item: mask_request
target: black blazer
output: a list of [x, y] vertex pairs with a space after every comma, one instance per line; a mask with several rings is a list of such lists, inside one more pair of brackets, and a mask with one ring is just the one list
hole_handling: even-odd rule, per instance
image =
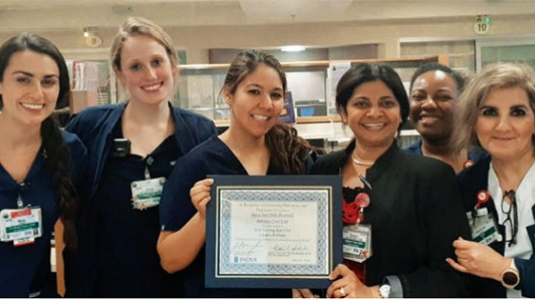
[[[470, 235], [469, 227], [463, 209], [459, 187], [453, 170], [449, 165], [434, 159], [410, 154], [400, 150], [394, 140], [390, 148], [367, 171], [366, 177], [373, 189], [368, 191], [371, 202], [365, 213], [365, 223], [372, 225], [372, 255], [365, 263], [366, 284], [369, 286], [381, 284], [385, 276], [396, 276], [400, 279], [403, 291], [403, 297], [468, 297], [466, 277], [456, 271], [447, 264], [445, 258], [455, 258], [452, 242], [460, 236], [468, 239]], [[355, 147], [354, 141], [344, 150], [330, 153], [317, 161], [312, 168], [311, 174], [338, 174]]]

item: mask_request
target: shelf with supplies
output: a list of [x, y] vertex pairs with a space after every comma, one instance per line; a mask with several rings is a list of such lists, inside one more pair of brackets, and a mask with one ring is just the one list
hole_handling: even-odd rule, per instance
[[[281, 63], [287, 77], [288, 89], [293, 99], [293, 107], [296, 124], [315, 123], [340, 122], [334, 103], [336, 84], [343, 73], [351, 66], [360, 63], [383, 63], [391, 66], [396, 70], [408, 88], [408, 83], [415, 70], [424, 63], [434, 62], [448, 65], [448, 55], [436, 55], [423, 57], [384, 59], [370, 59], [339, 61], [313, 61], [285, 62]], [[226, 126], [230, 117], [230, 111], [222, 96], [221, 91], [229, 64], [189, 64], [191, 65], [179, 65], [180, 75], [179, 89], [173, 101], [174, 105], [206, 116], [215, 121], [217, 125]]]
[[[350, 129], [343, 125], [334, 105], [334, 96], [336, 84], [341, 76], [350, 66], [360, 63], [382, 63], [390, 65], [397, 71], [408, 90], [411, 77], [416, 69], [423, 64], [433, 62], [448, 65], [448, 55], [443, 55], [409, 58], [352, 60], [344, 61], [313, 61], [281, 63], [287, 76], [289, 94], [287, 96], [292, 105], [286, 104], [285, 108], [292, 109], [292, 121], [300, 136], [308, 140], [316, 146], [324, 148], [326, 152], [340, 149], [346, 146], [353, 137]], [[229, 126], [230, 112], [220, 92], [229, 64], [206, 64], [204, 65], [180, 65], [180, 84], [179, 93], [175, 99], [175, 105], [204, 115], [212, 119], [221, 132]], [[406, 147], [414, 142], [419, 138], [419, 134], [407, 124], [408, 128], [401, 131], [399, 138], [401, 147]]]

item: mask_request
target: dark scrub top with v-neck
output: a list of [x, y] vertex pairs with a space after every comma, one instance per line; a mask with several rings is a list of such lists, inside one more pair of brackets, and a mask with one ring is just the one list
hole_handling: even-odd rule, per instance
[[[192, 186], [198, 181], [206, 178], [208, 174], [229, 175], [247, 175], [247, 172], [236, 156], [216, 135], [209, 139], [192, 150], [186, 155], [177, 161], [176, 167], [165, 186], [160, 207], [160, 218], [163, 231], [179, 231], [197, 212], [191, 201], [189, 193]], [[192, 263], [186, 268], [179, 272], [184, 278], [184, 293], [181, 297], [190, 298], [196, 297], [207, 298], [224, 298], [228, 297], [235, 298], [278, 298], [282, 297], [291, 298], [291, 289], [232, 289], [204, 288], [205, 264], [205, 249], [203, 248]], [[267, 172], [268, 175], [283, 174], [270, 165]]]
[[[97, 239], [97, 272], [96, 297], [172, 297], [178, 288], [173, 286], [172, 276], [168, 274], [161, 268], [156, 247], [159, 231], [159, 210], [157, 206], [142, 210], [134, 209], [132, 203], [131, 182], [145, 180], [145, 171], [147, 167], [151, 178], [168, 177], [177, 159], [181, 154], [174, 135], [170, 135], [150, 154], [145, 157], [133, 154], [128, 154], [123, 157], [114, 157], [110, 154], [105, 164], [100, 185], [95, 196], [97, 203], [96, 219]], [[113, 139], [123, 138], [121, 120], [119, 120], [112, 131]]]
[[[57, 297], [54, 275], [51, 271], [50, 256], [50, 243], [55, 224], [60, 214], [54, 188], [51, 180], [52, 174], [46, 166], [46, 156], [41, 149], [32, 164], [30, 169], [22, 185], [16, 182], [0, 163], [0, 210], [17, 208], [17, 199], [20, 194], [24, 206], [40, 207], [42, 219], [42, 236], [35, 239], [33, 244], [15, 247], [13, 242], [0, 242], [0, 298], [14, 298], [34, 296], [47, 297]], [[63, 132], [63, 136], [71, 158], [69, 168], [72, 174], [71, 178], [74, 185], [78, 186], [78, 180], [76, 175], [80, 175], [84, 170], [87, 151], [81, 141], [73, 134]]]
[[[66, 297], [73, 298], [87, 298], [96, 297], [96, 282], [98, 278], [96, 272], [96, 258], [97, 252], [95, 248], [100, 236], [96, 229], [97, 225], [96, 215], [101, 201], [95, 197], [97, 191], [104, 182], [103, 177], [103, 171], [111, 152], [113, 141], [113, 130], [122, 117], [129, 102], [111, 105], [102, 105], [86, 108], [71, 119], [66, 126], [67, 130], [77, 134], [86, 146], [88, 150], [88, 164], [86, 178], [83, 187], [83, 193], [87, 200], [80, 209], [79, 226], [78, 230], [79, 246], [76, 251], [63, 251], [64, 256]], [[177, 156], [188, 152], [196, 146], [217, 132], [212, 120], [198, 114], [175, 107], [168, 103], [175, 126], [174, 136], [180, 150]], [[134, 294], [137, 290], [141, 289], [141, 285], [136, 286], [136, 282], [127, 282], [116, 284], [116, 288], [109, 291], [124, 297], [131, 295], [135, 297], [153, 293], [149, 297], [156, 297], [162, 294], [162, 286], [147, 286], [147, 291]], [[122, 248], [125, 256], [130, 253], [125, 251], [138, 246], [128, 241], [124, 235], [130, 232], [115, 231], [119, 236], [115, 237], [124, 241]], [[182, 284], [178, 281], [170, 287], [172, 292], [179, 293]], [[156, 244], [147, 246], [153, 247], [151, 253], [156, 253]], [[134, 266], [127, 266], [119, 268], [122, 270], [134, 268]], [[127, 206], [127, 216], [131, 213], [131, 207]], [[149, 278], [154, 277], [145, 273], [143, 276]], [[154, 224], [158, 231], [159, 222]], [[108, 198], [114, 197], [115, 193], [112, 193]], [[130, 191], [129, 185], [124, 191]], [[126, 281], [132, 276], [125, 276]], [[100, 295], [105, 290], [100, 288]], [[133, 240], [138, 241], [137, 235]], [[159, 260], [155, 265], [160, 266]], [[153, 239], [157, 239], [157, 233]], [[131, 272], [137, 274], [142, 272]], [[161, 269], [157, 269], [160, 274]]]

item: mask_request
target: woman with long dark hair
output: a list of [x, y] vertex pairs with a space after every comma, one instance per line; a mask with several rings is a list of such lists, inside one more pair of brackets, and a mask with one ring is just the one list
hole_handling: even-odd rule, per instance
[[193, 150], [178, 162], [164, 191], [161, 209], [162, 230], [158, 242], [158, 249], [163, 267], [169, 272], [178, 272], [184, 279], [184, 297], [268, 297], [291, 297], [290, 289], [222, 289], [204, 288], [204, 254], [206, 213], [206, 205], [210, 200], [209, 193], [213, 180], [205, 178], [210, 174], [237, 175], [302, 174], [307, 173], [309, 146], [305, 140], [297, 136], [297, 132], [294, 128], [278, 123], [278, 118], [283, 108], [286, 89], [286, 77], [278, 60], [271, 55], [252, 50], [247, 50], [237, 54], [231, 63], [227, 73], [222, 91], [226, 102], [230, 106], [231, 116], [229, 128], [222, 134], [211, 138]]
[[73, 176], [74, 172], [81, 174], [86, 153], [86, 149], [76, 135], [61, 131], [52, 114], [55, 108], [64, 106], [68, 103], [70, 94], [70, 83], [66, 64], [59, 50], [47, 39], [34, 34], [22, 33], [7, 40], [0, 48], [0, 138], [0, 238], [0, 297], [25, 297], [34, 296], [51, 297], [57, 295], [54, 277], [50, 264], [50, 242], [56, 221], [60, 218], [64, 225], [65, 230], [63, 238], [68, 249], [76, 248], [78, 244], [75, 225], [79, 203], [75, 187], [78, 180]]

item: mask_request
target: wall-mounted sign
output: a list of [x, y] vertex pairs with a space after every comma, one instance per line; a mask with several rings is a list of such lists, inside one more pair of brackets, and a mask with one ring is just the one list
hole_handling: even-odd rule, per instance
[[489, 32], [490, 28], [490, 23], [482, 22], [476, 22], [474, 25], [474, 32], [477, 34], [486, 34]]

